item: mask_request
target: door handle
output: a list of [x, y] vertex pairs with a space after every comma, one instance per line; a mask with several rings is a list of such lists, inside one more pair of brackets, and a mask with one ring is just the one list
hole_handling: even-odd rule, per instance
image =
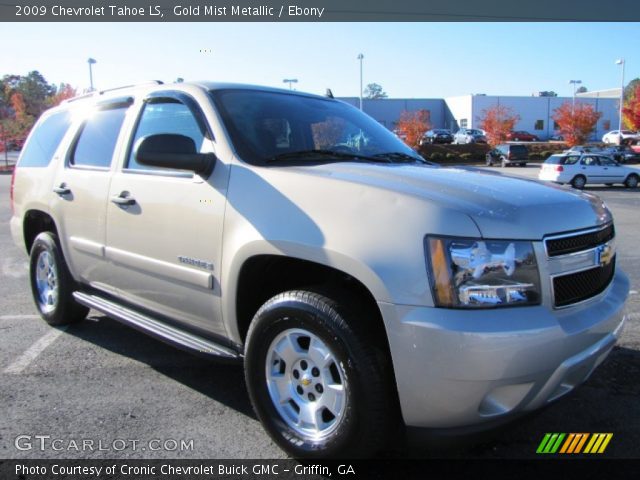
[[123, 191], [118, 195], [111, 198], [111, 202], [120, 206], [130, 206], [135, 204], [136, 202], [135, 198], [131, 197], [129, 193], [130, 192]]
[[53, 192], [59, 195], [67, 195], [71, 193], [71, 192], [70, 188], [65, 184], [67, 183], [62, 183], [58, 186], [53, 188]]

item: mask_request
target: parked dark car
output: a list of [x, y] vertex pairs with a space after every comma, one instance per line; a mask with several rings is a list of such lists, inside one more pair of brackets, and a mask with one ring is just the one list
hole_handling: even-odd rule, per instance
[[507, 136], [507, 140], [512, 141], [539, 141], [539, 138], [535, 135], [525, 131], [511, 131]]
[[498, 163], [501, 167], [505, 167], [514, 164], [521, 166], [526, 166], [529, 155], [527, 147], [521, 144], [502, 144], [497, 146], [486, 154], [486, 166], [492, 166]]
[[437, 143], [445, 144], [449, 144], [453, 142], [453, 136], [450, 130], [443, 129], [432, 129], [425, 133], [421, 140], [421, 144], [430, 143], [434, 144]]
[[604, 153], [611, 157], [616, 161], [620, 163], [640, 163], [640, 153], [634, 150], [628, 145], [621, 145], [619, 146], [614, 146], [608, 147], [602, 150], [602, 153]]

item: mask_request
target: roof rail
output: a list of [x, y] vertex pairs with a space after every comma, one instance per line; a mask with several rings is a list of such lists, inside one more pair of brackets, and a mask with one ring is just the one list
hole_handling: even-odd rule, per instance
[[141, 83], [122, 86], [98, 91], [94, 91], [71, 98], [64, 101], [63, 103], [69, 103], [83, 99], [105, 94], [105, 93], [123, 89], [131, 88], [151, 84], [161, 85], [165, 82], [158, 80], [149, 80]]

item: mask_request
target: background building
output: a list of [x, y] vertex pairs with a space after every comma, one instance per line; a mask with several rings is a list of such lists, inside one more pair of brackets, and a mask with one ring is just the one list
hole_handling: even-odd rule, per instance
[[[525, 130], [545, 140], [554, 135], [557, 129], [553, 119], [554, 111], [565, 102], [572, 102], [572, 97], [530, 96], [499, 96], [479, 94], [474, 94], [440, 99], [391, 99], [363, 100], [363, 110], [390, 130], [394, 129], [402, 111], [415, 111], [423, 109], [430, 111], [432, 128], [447, 128], [454, 132], [461, 128], [481, 128], [482, 118], [485, 111], [497, 105], [501, 105], [509, 108], [520, 117], [513, 130]], [[575, 102], [592, 104], [595, 111], [603, 113], [597, 123], [593, 138], [599, 140], [607, 132], [618, 127], [619, 88], [600, 92], [588, 92], [576, 95]], [[357, 107], [360, 100], [354, 96], [340, 99]]]

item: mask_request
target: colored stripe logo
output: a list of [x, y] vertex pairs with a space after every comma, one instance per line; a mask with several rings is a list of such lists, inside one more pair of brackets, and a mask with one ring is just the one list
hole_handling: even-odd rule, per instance
[[546, 433], [538, 447], [535, 453], [542, 454], [602, 454], [607, 447], [613, 436], [613, 433]]

